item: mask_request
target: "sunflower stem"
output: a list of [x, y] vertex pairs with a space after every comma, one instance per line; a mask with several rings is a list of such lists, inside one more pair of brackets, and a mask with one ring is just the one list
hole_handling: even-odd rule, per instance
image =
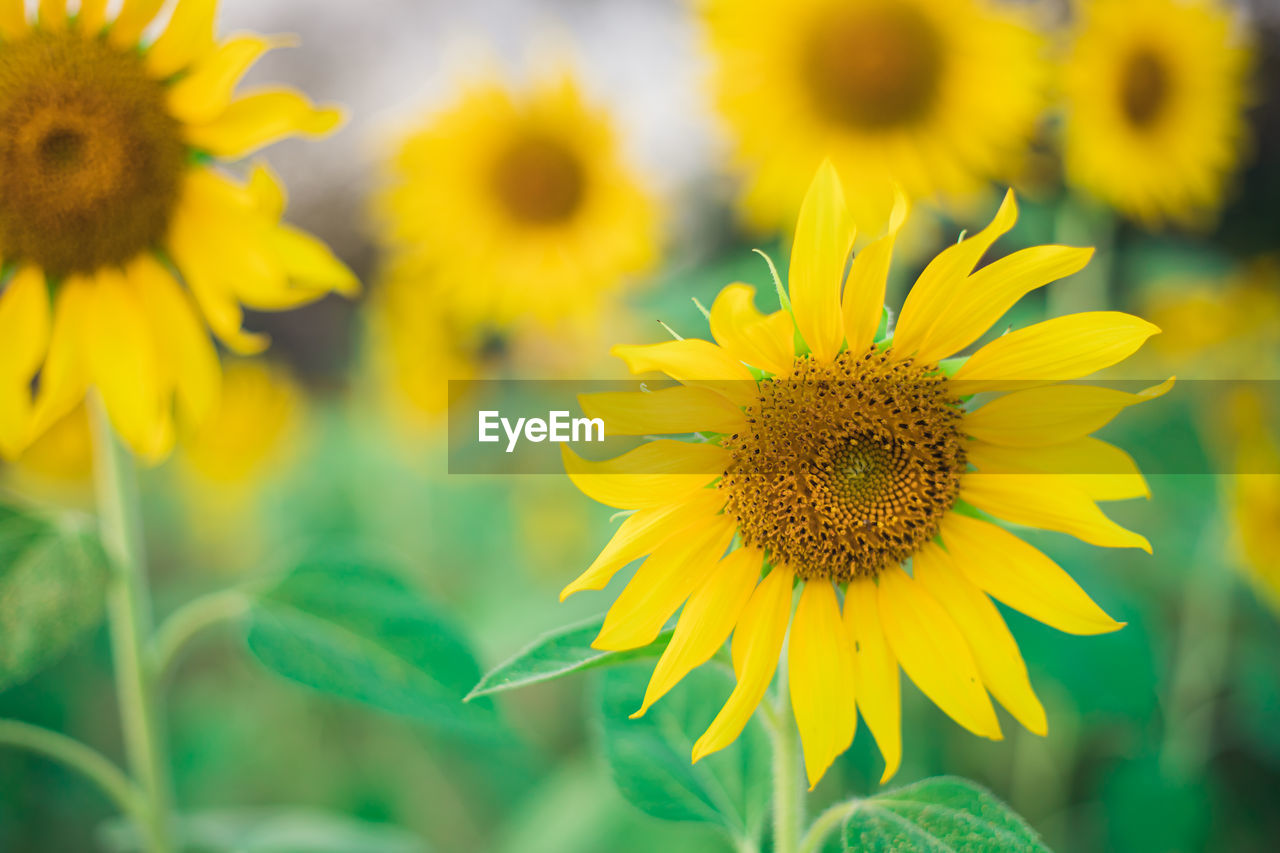
[[107, 593], [108, 622], [114, 662], [118, 704], [129, 768], [144, 798], [141, 831], [152, 853], [171, 853], [173, 846], [170, 831], [171, 792], [167, 761], [160, 741], [156, 681], [146, 653], [146, 639], [152, 631], [136, 476], [131, 455], [115, 435], [102, 401], [94, 394], [89, 401], [94, 440], [95, 480], [102, 542], [114, 566]]
[[1224, 576], [1219, 554], [1220, 543], [1228, 539], [1221, 518], [1207, 527], [1194, 554], [1190, 577], [1186, 583], [1173, 660], [1170, 667], [1165, 730], [1160, 756], [1163, 771], [1176, 778], [1191, 778], [1201, 771], [1211, 752], [1213, 713], [1229, 658], [1234, 586]]
[[[803, 793], [801, 769], [797, 747], [797, 729], [787, 698], [780, 690], [777, 706], [771, 717], [770, 731], [772, 738], [773, 790], [773, 853], [797, 853], [803, 816]], [[785, 672], [778, 682], [785, 683]]]
[[177, 610], [164, 620], [153, 636], [149, 650], [151, 671], [158, 681], [162, 681], [188, 642], [201, 632], [220, 623], [233, 621], [246, 614], [253, 601], [253, 597], [246, 589], [232, 588], [208, 594], [192, 601]]
[[1084, 311], [1103, 310], [1109, 307], [1111, 283], [1114, 271], [1116, 218], [1108, 208], [1087, 202], [1075, 195], [1068, 195], [1059, 206], [1055, 224], [1055, 240], [1060, 244], [1093, 247], [1097, 251], [1088, 266], [1064, 282], [1053, 285], [1047, 289], [1047, 312], [1050, 318]]

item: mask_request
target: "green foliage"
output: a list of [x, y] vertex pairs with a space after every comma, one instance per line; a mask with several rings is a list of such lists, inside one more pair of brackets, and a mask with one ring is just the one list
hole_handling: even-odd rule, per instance
[[107, 559], [88, 519], [80, 516], [45, 517], [0, 505], [0, 690], [24, 681], [57, 660], [100, 619], [108, 576]]
[[970, 781], [954, 777], [940, 777], [925, 780], [859, 801], [852, 809], [843, 831], [844, 850], [863, 852], [911, 850], [920, 853], [984, 853], [988, 851], [1009, 851], [1013, 853], [1047, 853], [1047, 849], [1030, 826], [987, 790]]
[[[211, 811], [180, 815], [175, 819], [176, 833], [188, 853], [424, 853], [429, 848], [420, 838], [397, 828], [370, 823], [331, 813], [305, 809], [248, 809]], [[106, 845], [117, 853], [133, 853], [143, 849], [136, 832], [127, 824], [113, 822], [101, 834]]]
[[484, 700], [463, 704], [463, 699], [481, 674], [469, 646], [456, 629], [423, 598], [386, 569], [367, 561], [326, 558], [303, 563], [256, 602], [250, 614], [249, 647], [263, 664], [280, 675], [310, 687], [430, 724], [452, 734], [487, 735], [495, 733], [499, 725], [491, 703]]
[[766, 815], [770, 774], [770, 750], [766, 733], [754, 717], [734, 745], [691, 765], [692, 746], [710, 723], [732, 689], [732, 679], [723, 669], [702, 667], [690, 674], [681, 684], [638, 719], [629, 718], [641, 706], [649, 673], [648, 667], [630, 666], [610, 670], [603, 675], [599, 698], [599, 705], [604, 751], [617, 786], [626, 799], [645, 813], [665, 820], [703, 822], [719, 826], [735, 838], [757, 838]]
[[599, 650], [591, 647], [591, 643], [602, 627], [604, 616], [599, 616], [585, 622], [553, 631], [538, 639], [507, 661], [487, 673], [468, 695], [467, 700], [557, 678], [572, 673], [648, 658], [657, 658], [665, 648], [672, 631], [665, 631], [652, 643], [641, 648], [622, 652]]

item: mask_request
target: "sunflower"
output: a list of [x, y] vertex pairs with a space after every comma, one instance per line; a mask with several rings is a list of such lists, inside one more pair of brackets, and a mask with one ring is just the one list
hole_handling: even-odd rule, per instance
[[750, 175], [741, 207], [752, 226], [779, 228], [793, 221], [804, 187], [823, 158], [830, 157], [849, 191], [849, 203], [856, 225], [866, 233], [879, 233], [890, 219], [896, 185], [912, 197], [952, 203], [976, 192], [992, 177], [1009, 177], [1034, 130], [1049, 76], [1040, 37], [1005, 11], [976, 0], [708, 0], [704, 15], [715, 65], [713, 85], [718, 104], [734, 136], [739, 166]]
[[1276, 613], [1280, 615], [1280, 533], [1280, 449], [1273, 426], [1274, 419], [1268, 416], [1266, 403], [1256, 391], [1238, 391], [1227, 407], [1234, 448], [1235, 473], [1226, 480], [1226, 501], [1234, 522], [1239, 564], [1259, 595]]
[[704, 440], [654, 439], [615, 459], [589, 463], [566, 449], [565, 467], [578, 488], [597, 501], [631, 512], [594, 563], [562, 595], [604, 587], [623, 566], [648, 555], [610, 609], [594, 645], [611, 651], [648, 645], [683, 603], [673, 636], [655, 668], [640, 714], [730, 637], [737, 686], [693, 751], [694, 761], [731, 743], [739, 734], [773, 680], [786, 637], [790, 697], [812, 785], [852, 740], [859, 710], [886, 759], [885, 780], [895, 772], [901, 756], [899, 666], [946, 714], [977, 735], [997, 739], [1002, 735], [988, 692], [1031, 732], [1046, 733], [1046, 713], [1032, 690], [1023, 659], [992, 598], [1063, 631], [1090, 635], [1119, 628], [1055, 562], [991, 520], [1065, 532], [1097, 546], [1151, 549], [1146, 539], [1108, 519], [1095, 502], [1148, 495], [1144, 479], [1126, 452], [1089, 435], [1126, 407], [1163, 394], [1169, 382], [1138, 394], [1096, 386], [1060, 384], [1124, 360], [1158, 329], [1133, 315], [1096, 311], [1052, 319], [997, 337], [960, 364], [944, 359], [974, 343], [1025, 293], [1085, 267], [1093, 250], [1058, 246], [1033, 246], [973, 271], [976, 264], [1018, 216], [1011, 192], [988, 227], [940, 253], [915, 282], [891, 337], [877, 341], [889, 263], [908, 205], [900, 195], [889, 231], [857, 254], [841, 287], [855, 235], [841, 184], [831, 164], [823, 164], [803, 203], [796, 230], [783, 309], [765, 316], [755, 308], [753, 287], [735, 283], [722, 290], [708, 314], [714, 343], [694, 338], [612, 350], [636, 374], [662, 371], [679, 384], [655, 390], [582, 396], [583, 411], [605, 420], [607, 435], [697, 434]]
[[72, 16], [63, 0], [41, 0], [35, 21], [28, 21], [22, 0], [1, 0], [0, 13], [0, 256], [3, 260], [0, 335], [0, 451], [9, 457], [76, 408], [91, 386], [97, 388], [116, 431], [138, 454], [154, 460], [166, 454], [175, 439], [175, 415], [197, 424], [214, 406], [219, 385], [219, 362], [209, 329], [232, 351], [254, 354], [265, 347], [266, 339], [242, 330], [242, 307], [278, 311], [313, 301], [332, 289], [349, 294], [359, 287], [353, 275], [316, 239], [281, 222], [286, 198], [276, 179], [261, 165], [243, 182], [217, 171], [217, 161], [238, 159], [291, 134], [325, 135], [341, 121], [337, 109], [314, 107], [294, 90], [268, 88], [237, 98], [233, 89], [257, 58], [283, 41], [249, 34], [215, 41], [216, 0], [179, 0], [164, 31], [149, 44], [141, 39], [162, 6], [161, 0], [124, 0], [114, 20], [107, 20], [105, 0], [82, 0]]
[[563, 75], [518, 96], [495, 84], [473, 84], [458, 102], [405, 141], [394, 160], [390, 186], [376, 205], [384, 225], [387, 287], [426, 289], [450, 323], [467, 331], [481, 326], [508, 327], [527, 317], [549, 328], [567, 315], [592, 316], [603, 298], [651, 266], [656, 256], [656, 208], [622, 159], [609, 118], [587, 105], [572, 78]]
[[1215, 0], [1093, 0], [1083, 3], [1076, 34], [1065, 65], [1064, 82], [1067, 116], [1063, 149], [1067, 180], [1148, 226], [1171, 220], [1192, 226], [1212, 219], [1222, 202], [1227, 178], [1238, 163], [1245, 138], [1246, 81], [1251, 55], [1234, 31], [1229, 11]]

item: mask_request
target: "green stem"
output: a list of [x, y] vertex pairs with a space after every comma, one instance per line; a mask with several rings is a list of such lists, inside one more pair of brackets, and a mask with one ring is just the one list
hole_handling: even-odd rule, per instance
[[251, 595], [241, 589], [230, 589], [203, 596], [190, 602], [170, 615], [155, 633], [150, 648], [150, 667], [157, 680], [162, 681], [184, 647], [197, 633], [222, 622], [233, 621], [246, 613], [252, 601]]
[[154, 678], [145, 655], [145, 639], [152, 630], [136, 477], [131, 456], [115, 435], [101, 400], [93, 395], [89, 405], [94, 438], [95, 478], [102, 542], [115, 568], [107, 591], [107, 608], [116, 679], [117, 696], [126, 751], [131, 772], [146, 800], [141, 830], [150, 841], [151, 853], [170, 853], [173, 849], [169, 825], [171, 802], [169, 774], [159, 735], [159, 717]]
[[0, 720], [0, 743], [22, 748], [49, 758], [77, 771], [84, 777], [95, 784], [116, 803], [124, 814], [139, 821], [145, 813], [143, 794], [116, 765], [95, 750], [80, 742], [59, 733], [17, 721]]
[[1059, 207], [1055, 224], [1055, 239], [1061, 244], [1094, 247], [1097, 251], [1088, 266], [1065, 281], [1055, 283], [1047, 289], [1048, 315], [1052, 317], [1081, 312], [1108, 309], [1114, 266], [1116, 221], [1113, 213], [1106, 207], [1085, 201], [1070, 194]]
[[1195, 552], [1191, 575], [1186, 583], [1169, 682], [1165, 730], [1160, 759], [1165, 772], [1178, 778], [1195, 777], [1209, 757], [1212, 738], [1212, 718], [1215, 699], [1225, 678], [1229, 653], [1229, 638], [1235, 588], [1220, 561], [1220, 543], [1227, 539], [1220, 521], [1207, 527]]
[[829, 836], [854, 813], [861, 803], [861, 799], [855, 798], [831, 806], [818, 817], [810, 827], [801, 841], [797, 853], [818, 853]]
[[[773, 786], [773, 805], [774, 853], [797, 853], [803, 814], [803, 790], [801, 778], [801, 768], [797, 746], [797, 731], [788, 700], [783, 694], [779, 699], [777, 708], [771, 718]], [[785, 672], [778, 683], [786, 683]]]

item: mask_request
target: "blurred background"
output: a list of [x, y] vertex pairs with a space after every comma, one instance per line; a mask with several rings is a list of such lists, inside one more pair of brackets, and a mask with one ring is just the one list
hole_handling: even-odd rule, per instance
[[[779, 175], [812, 173], [812, 156], [758, 141], [810, 132], [778, 94], [740, 70], [756, 55], [748, 28], [725, 17], [800, 15], [818, 2], [697, 3], [692, 0], [369, 0], [363, 3], [222, 0], [220, 30], [298, 34], [300, 46], [268, 55], [249, 81], [284, 81], [350, 110], [345, 129], [325, 142], [283, 142], [266, 156], [290, 190], [289, 219], [325, 239], [367, 284], [362, 301], [334, 298], [289, 314], [250, 317], [274, 342], [265, 361], [228, 363], [222, 410], [165, 465], [143, 473], [147, 536], [159, 614], [202, 592], [272, 576], [308, 553], [370, 550], [450, 624], [464, 682], [504, 660], [545, 631], [604, 611], [604, 596], [557, 597], [610, 537], [609, 515], [557, 476], [449, 477], [444, 466], [443, 381], [453, 378], [609, 378], [621, 372], [606, 356], [611, 343], [662, 340], [658, 319], [685, 336], [707, 335], [699, 307], [736, 279], [772, 291], [760, 247], [784, 267], [791, 213]], [[1069, 637], [1006, 611], [1051, 720], [1047, 739], [1007, 726], [1007, 740], [992, 744], [965, 734], [904, 681], [904, 762], [894, 784], [945, 773], [976, 779], [1012, 805], [1059, 851], [1273, 850], [1280, 824], [1280, 494], [1274, 381], [1280, 368], [1280, 6], [1271, 1], [1192, 5], [1213, 10], [1219, 45], [1177, 41], [1186, 31], [1151, 36], [1186, 60], [1121, 104], [1136, 125], [1183, 83], [1208, 105], [1180, 112], [1175, 137], [1207, 136], [1199, 150], [1162, 144], [1127, 155], [1193, 181], [1183, 197], [1140, 184], [1109, 194], [1096, 157], [1072, 153], [1073, 137], [1121, 158], [1124, 141], [1088, 104], [1110, 98], [1105, 40], [1074, 50], [1086, 17], [1074, 3], [955, 4], [952, 37], [987, 14], [1038, 38], [1022, 79], [974, 75], [977, 101], [1027, 105], [1007, 140], [967, 140], [965, 116], [994, 128], [976, 101], [928, 133], [973, 154], [965, 181], [916, 176], [902, 162], [885, 166], [919, 198], [890, 283], [893, 306], [933, 252], [990, 219], [1004, 185], [1019, 190], [1023, 218], [996, 251], [1056, 241], [1100, 246], [1092, 272], [1022, 302], [1004, 325], [1023, 325], [1063, 311], [1107, 307], [1139, 313], [1165, 329], [1124, 377], [1197, 379], [1106, 430], [1150, 471], [1151, 499], [1108, 508], [1115, 519], [1149, 537], [1156, 553], [1104, 552], [1051, 533], [1031, 538], [1127, 628], [1111, 636]], [[181, 810], [227, 828], [247, 809], [318, 828], [333, 850], [558, 851], [728, 850], [707, 824], [662, 822], [634, 808], [614, 786], [600, 747], [603, 702], [598, 679], [587, 673], [497, 696], [494, 712], [398, 716], [281, 680], [243, 650], [243, 627], [229, 624], [199, 636], [170, 677], [168, 728]], [[0, 851], [82, 851], [124, 846], [98, 793], [43, 759], [0, 749]], [[596, 219], [549, 248], [487, 222], [458, 177], [512, 115], [534, 115], [557, 143], [538, 150], [550, 179], [496, 189], [533, 219], [556, 220], [555, 203], [601, 187]], [[120, 754], [107, 636], [98, 627], [51, 668], [0, 689], [0, 717], [33, 721]], [[3, 486], [27, 499], [92, 509], [87, 431], [75, 416], [0, 474]], [[845, 795], [876, 791], [881, 764], [865, 728], [810, 799], [813, 811]], [[853, 184], [874, 193], [875, 148], [843, 143], [834, 132], [813, 142], [846, 152]], [[873, 73], [912, 72], [889, 40]], [[871, 238], [885, 227], [872, 209], [860, 224]], [[435, 245], [457, 249], [468, 263], [441, 259]], [[890, 118], [858, 117], [863, 136]], [[761, 114], [741, 113], [757, 85]], [[566, 149], [581, 161], [556, 166]]]

